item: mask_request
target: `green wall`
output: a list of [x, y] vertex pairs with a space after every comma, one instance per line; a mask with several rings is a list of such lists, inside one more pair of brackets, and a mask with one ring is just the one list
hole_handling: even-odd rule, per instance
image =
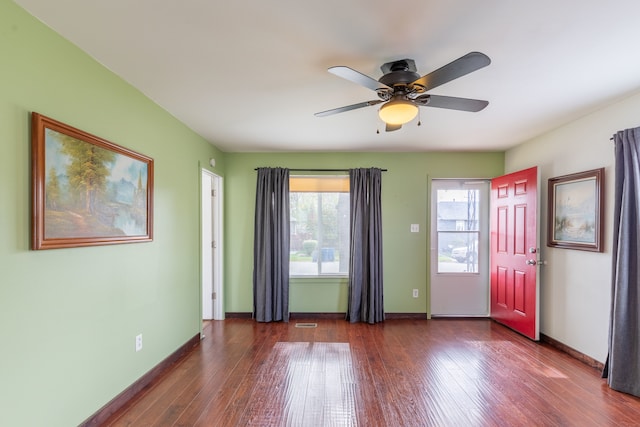
[[[226, 153], [225, 193], [225, 311], [230, 312], [252, 312], [253, 206], [255, 202], [256, 167], [264, 166], [298, 168], [325, 168], [380, 167], [388, 170], [383, 173], [382, 201], [383, 205], [383, 239], [385, 302], [385, 311], [389, 313], [426, 313], [428, 302], [428, 190], [429, 180], [435, 178], [482, 178], [498, 176], [503, 173], [504, 153]], [[328, 279], [294, 279], [290, 285], [290, 312], [345, 312], [347, 305], [347, 280]], [[420, 233], [410, 233], [410, 224], [420, 224]], [[420, 298], [412, 298], [412, 289], [420, 289]]]
[[[200, 165], [208, 165], [209, 158], [216, 157], [218, 168], [213, 172], [224, 175], [224, 155], [129, 85], [8, 0], [0, 0], [0, 403], [0, 426], [76, 426], [200, 331], [199, 214], [199, 189]], [[30, 135], [30, 111], [35, 111], [154, 158], [155, 162], [155, 238], [153, 242], [83, 248], [29, 251]], [[134, 350], [134, 336], [143, 333], [144, 349], [137, 354]]]

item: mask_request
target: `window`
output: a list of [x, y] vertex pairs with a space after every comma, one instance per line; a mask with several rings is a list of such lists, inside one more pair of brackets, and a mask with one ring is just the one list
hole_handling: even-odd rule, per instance
[[438, 256], [438, 273], [476, 273], [478, 269], [478, 247], [480, 214], [479, 207], [480, 189], [437, 189], [437, 224]]
[[349, 267], [349, 212], [350, 208], [349, 193], [349, 176], [290, 176], [290, 276], [303, 277], [334, 276], [347, 276]]

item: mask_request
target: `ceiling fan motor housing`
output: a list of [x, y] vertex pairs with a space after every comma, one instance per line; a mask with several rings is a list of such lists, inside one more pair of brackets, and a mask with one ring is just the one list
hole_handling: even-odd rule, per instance
[[412, 91], [412, 88], [408, 86], [415, 81], [420, 78], [415, 66], [415, 62], [411, 59], [405, 59], [386, 63], [381, 66], [381, 70], [385, 73], [378, 81], [394, 89], [394, 94], [400, 94]]
[[408, 84], [420, 78], [416, 68], [415, 63], [412, 59], [405, 59], [386, 63], [380, 67], [384, 74], [379, 80], [380, 82], [392, 87], [396, 84]]

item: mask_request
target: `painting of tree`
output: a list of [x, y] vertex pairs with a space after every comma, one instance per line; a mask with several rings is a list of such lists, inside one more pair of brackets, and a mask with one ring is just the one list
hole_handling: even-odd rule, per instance
[[116, 154], [112, 152], [91, 144], [86, 143], [66, 135], [60, 134], [55, 135], [53, 130], [47, 130], [48, 137], [55, 138], [57, 137], [60, 143], [60, 152], [71, 160], [66, 169], [70, 189], [74, 195], [79, 196], [82, 208], [86, 214], [96, 213], [96, 201], [97, 195], [105, 190], [107, 177], [111, 174], [109, 168], [115, 160]]
[[153, 161], [144, 156], [37, 114], [34, 124], [33, 154], [34, 198], [34, 248], [50, 240], [52, 247], [63, 247], [151, 240], [151, 218], [150, 203], [152, 196]]

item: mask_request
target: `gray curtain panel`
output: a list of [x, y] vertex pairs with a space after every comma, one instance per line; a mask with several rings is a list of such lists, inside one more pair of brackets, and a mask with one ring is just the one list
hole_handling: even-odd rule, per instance
[[640, 396], [640, 277], [638, 269], [640, 262], [640, 241], [639, 237], [640, 219], [640, 127], [617, 132], [614, 136], [615, 154], [615, 182], [614, 221], [612, 255], [612, 295], [609, 336], [609, 352], [603, 374], [611, 388], [623, 392]]
[[255, 320], [262, 322], [283, 321], [288, 322], [289, 316], [289, 244], [290, 236], [289, 187], [289, 170], [282, 168], [258, 168], [257, 174], [256, 199], [254, 233], [254, 255], [253, 286], [254, 306], [253, 313]]
[[350, 169], [350, 260], [347, 320], [353, 323], [358, 322], [367, 322], [371, 324], [384, 321], [383, 290], [382, 226], [381, 193], [381, 170], [377, 168], [362, 169]]

